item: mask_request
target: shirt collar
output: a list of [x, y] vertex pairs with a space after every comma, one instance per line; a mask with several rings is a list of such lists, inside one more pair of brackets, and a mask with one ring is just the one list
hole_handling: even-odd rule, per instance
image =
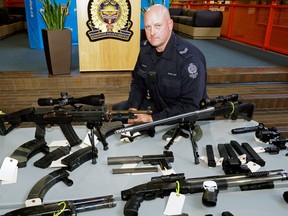
[[172, 59], [173, 59], [174, 52], [173, 51], [175, 48], [175, 42], [176, 40], [175, 35], [172, 31], [172, 33], [168, 42], [166, 46], [162, 55], [163, 58]]
[[[176, 40], [176, 36], [174, 32], [173, 31], [168, 42], [161, 56], [161, 58], [172, 59], [173, 59], [174, 52], [173, 52]], [[150, 49], [149, 50], [148, 49], [146, 53], [150, 55], [150, 54], [154, 57], [156, 58], [156, 51], [154, 47], [150, 45]]]

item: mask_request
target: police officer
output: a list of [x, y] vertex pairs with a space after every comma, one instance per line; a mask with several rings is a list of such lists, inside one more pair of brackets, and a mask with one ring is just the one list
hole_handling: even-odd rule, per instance
[[194, 111], [199, 109], [200, 100], [206, 97], [206, 81], [207, 77], [205, 57], [199, 49], [193, 45], [179, 38], [173, 31], [173, 21], [170, 17], [168, 9], [162, 5], [155, 4], [148, 8], [144, 16], [145, 31], [147, 39], [141, 48], [136, 65], [132, 74], [132, 79], [129, 96], [128, 100], [114, 106], [113, 109], [126, 109], [135, 110], [144, 109], [152, 105], [153, 114], [138, 114], [136, 119], [129, 120], [128, 123], [132, 124], [150, 122], [181, 114]]

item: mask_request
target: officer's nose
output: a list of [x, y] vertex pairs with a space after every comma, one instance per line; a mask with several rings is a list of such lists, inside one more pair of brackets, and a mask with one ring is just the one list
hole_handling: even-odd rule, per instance
[[152, 36], [155, 35], [156, 31], [155, 27], [152, 27], [150, 31], [150, 35]]

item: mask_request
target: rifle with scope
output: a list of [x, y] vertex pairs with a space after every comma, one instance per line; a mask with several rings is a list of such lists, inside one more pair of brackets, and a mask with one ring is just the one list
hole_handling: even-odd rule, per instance
[[[129, 126], [115, 130], [115, 134], [122, 133], [128, 133], [133, 134], [136, 132], [146, 130], [155, 126], [171, 124], [178, 124], [171, 139], [165, 147], [166, 151], [171, 146], [178, 134], [183, 134], [182, 129], [187, 130], [189, 133], [193, 151], [194, 161], [195, 164], [199, 164], [198, 146], [194, 138], [192, 130], [195, 128], [194, 125], [195, 121], [199, 120], [210, 119], [214, 118], [218, 116], [222, 116], [226, 118], [230, 118], [233, 120], [240, 118], [250, 121], [252, 119], [254, 108], [254, 104], [250, 103], [242, 103], [238, 101], [238, 94], [233, 94], [225, 97], [220, 96], [215, 99], [204, 99], [200, 102], [200, 106], [202, 109], [192, 112], [185, 113], [156, 121], [151, 122], [142, 124]], [[221, 103], [221, 105], [217, 104]]]
[[71, 146], [74, 146], [81, 143], [82, 141], [77, 135], [72, 126], [71, 123], [76, 122], [85, 122], [88, 127], [95, 127], [98, 137], [103, 144], [104, 150], [108, 150], [108, 144], [100, 131], [103, 122], [118, 121], [123, 120], [126, 118], [134, 118], [134, 114], [141, 113], [152, 113], [149, 111], [111, 111], [106, 109], [104, 94], [87, 96], [78, 98], [71, 97], [66, 93], [61, 93], [61, 98], [56, 99], [50, 98], [42, 98], [38, 99], [38, 106], [54, 106], [51, 108], [36, 108], [32, 107], [24, 109], [8, 114], [0, 115], [0, 135], [4, 136], [16, 128], [20, 126], [21, 123], [26, 122], [33, 122], [38, 126], [38, 134], [34, 135], [37, 137], [41, 133], [40, 138], [43, 138], [45, 131], [45, 126], [59, 125], [65, 137]]
[[[238, 94], [233, 94], [225, 97], [220, 96], [215, 99], [203, 99], [200, 103], [201, 109], [196, 111], [186, 113], [178, 115], [152, 122], [129, 126], [121, 129], [115, 130], [115, 134], [124, 133], [129, 132], [133, 134], [135, 132], [150, 128], [155, 126], [180, 123], [187, 122], [194, 122], [200, 120], [209, 119], [214, 118], [218, 116], [222, 116], [226, 118], [231, 118], [233, 121], [239, 118], [243, 118], [249, 121], [252, 119], [254, 108], [254, 104], [250, 103], [243, 103], [238, 100]], [[217, 104], [222, 103], [219, 105]]]
[[121, 191], [121, 196], [122, 200], [127, 201], [124, 207], [124, 211], [123, 212], [125, 216], [137, 216], [139, 208], [142, 202], [146, 200], [152, 200], [158, 198], [164, 198], [164, 196], [169, 196], [171, 192], [176, 192], [176, 188], [181, 194], [203, 193], [202, 198], [202, 203], [206, 206], [216, 206], [217, 202], [217, 196], [220, 190], [227, 190], [231, 187], [240, 187], [241, 191], [264, 189], [270, 189], [274, 187], [274, 181], [284, 181], [288, 180], [288, 173], [281, 169], [277, 170], [264, 171], [244, 174], [235, 174], [211, 176], [192, 178], [185, 179], [185, 177], [183, 173], [167, 175], [166, 176], [152, 177], [150, 182], [139, 185], [126, 190]]

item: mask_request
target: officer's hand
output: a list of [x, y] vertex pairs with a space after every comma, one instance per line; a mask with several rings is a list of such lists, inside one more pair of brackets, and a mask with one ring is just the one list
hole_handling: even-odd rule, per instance
[[133, 119], [128, 119], [128, 124], [136, 124], [145, 123], [152, 122], [153, 120], [151, 115], [147, 114], [135, 114], [135, 117], [137, 118]]

